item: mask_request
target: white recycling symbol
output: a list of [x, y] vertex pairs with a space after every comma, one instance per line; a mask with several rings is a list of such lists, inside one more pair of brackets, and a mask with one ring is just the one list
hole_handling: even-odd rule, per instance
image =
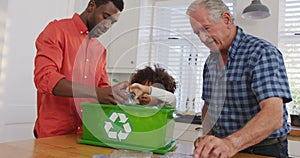
[[[130, 122], [127, 122], [128, 119], [125, 114], [121, 113], [118, 113], [114, 112], [109, 116], [110, 121], [105, 121], [104, 128], [106, 132], [108, 137], [114, 139], [118, 139], [120, 141], [125, 140], [131, 132], [131, 127], [129, 123]], [[125, 132], [121, 131], [123, 130], [115, 131], [113, 129], [113, 123], [115, 123], [117, 119], [118, 117], [121, 124], [123, 124], [123, 128]]]

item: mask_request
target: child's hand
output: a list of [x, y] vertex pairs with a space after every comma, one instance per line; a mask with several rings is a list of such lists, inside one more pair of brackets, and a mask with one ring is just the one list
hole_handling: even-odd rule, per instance
[[136, 99], [142, 95], [144, 94], [148, 94], [148, 96], [151, 92], [151, 88], [150, 86], [146, 86], [138, 83], [135, 83], [129, 86], [129, 92], [131, 92], [135, 94], [135, 99]]

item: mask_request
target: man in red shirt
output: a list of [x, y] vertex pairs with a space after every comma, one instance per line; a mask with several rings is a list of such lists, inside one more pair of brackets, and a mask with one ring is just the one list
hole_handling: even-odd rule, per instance
[[52, 21], [46, 27], [39, 35], [36, 41], [37, 53], [35, 59], [34, 80], [37, 90], [37, 118], [34, 129], [34, 133], [37, 138], [76, 133], [81, 132], [81, 109], [80, 102], [84, 101], [97, 102], [107, 104], [116, 104], [123, 103], [128, 98], [124, 91], [128, 85], [127, 81], [110, 87], [106, 69], [106, 49], [96, 38], [104, 33], [117, 21], [121, 11], [123, 10], [123, 0], [90, 0], [86, 9], [81, 15], [75, 13], [72, 18]]

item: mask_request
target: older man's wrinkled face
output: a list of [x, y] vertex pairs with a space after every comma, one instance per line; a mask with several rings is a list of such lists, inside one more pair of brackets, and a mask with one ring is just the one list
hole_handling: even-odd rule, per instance
[[118, 19], [120, 14], [120, 10], [111, 2], [107, 2], [109, 3], [99, 6], [100, 7], [95, 7], [91, 15], [89, 16], [88, 21], [88, 29], [90, 32], [89, 36], [97, 38], [98, 37], [105, 33]]
[[209, 12], [203, 5], [199, 5], [196, 10], [191, 13], [190, 16], [190, 22], [193, 30], [196, 35], [198, 36], [202, 43], [203, 43], [213, 52], [217, 52], [227, 48], [229, 43], [228, 39], [229, 33], [227, 25], [224, 21], [223, 16], [219, 15], [222, 17], [219, 21], [214, 21], [210, 18], [209, 13]]

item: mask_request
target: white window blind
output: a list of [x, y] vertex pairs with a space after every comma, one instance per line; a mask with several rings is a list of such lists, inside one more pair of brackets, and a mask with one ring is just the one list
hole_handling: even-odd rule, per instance
[[294, 99], [293, 103], [299, 104], [300, 102], [300, 46], [300, 0], [282, 0], [279, 8], [279, 42], [278, 47], [281, 51], [284, 57], [286, 67], [293, 98]]
[[[139, 44], [137, 59], [137, 69], [146, 65], [160, 64], [165, 67], [168, 72], [174, 77], [177, 83], [177, 88], [175, 93], [177, 97], [177, 111], [181, 112], [186, 111], [193, 113], [197, 113], [200, 112], [203, 104], [201, 97], [202, 91], [202, 77], [203, 66], [209, 51], [200, 41], [196, 35], [193, 32], [190, 25], [189, 18], [186, 14], [186, 9], [192, 1], [182, 0], [147, 0], [142, 1], [142, 5], [140, 21]], [[224, 0], [230, 8], [232, 13], [234, 12], [234, 2], [231, 0]]]

